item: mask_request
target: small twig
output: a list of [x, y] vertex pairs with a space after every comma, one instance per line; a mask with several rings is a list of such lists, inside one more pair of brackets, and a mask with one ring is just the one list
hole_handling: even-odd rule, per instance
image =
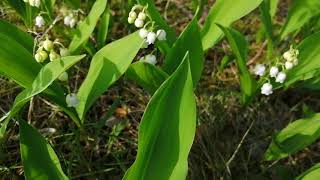
[[171, 0], [168, 0], [165, 7], [164, 13], [164, 17], [167, 21], [168, 20], [167, 15], [167, 13]]
[[255, 121], [256, 120], [253, 120], [250, 125], [249, 127], [243, 136], [241, 140], [236, 149], [228, 161], [227, 160], [226, 167], [228, 172], [231, 176], [231, 172], [229, 166], [234, 159], [236, 155], [240, 149], [246, 137], [253, 126], [253, 125]]
[[28, 124], [32, 123], [31, 122], [32, 117], [33, 103], [34, 98], [32, 97], [30, 101], [28, 112]]
[[251, 65], [252, 64], [262, 55], [263, 51], [267, 45], [268, 41], [267, 40], [265, 41], [264, 42], [261, 47], [253, 58], [252, 58], [247, 62], [247, 66]]

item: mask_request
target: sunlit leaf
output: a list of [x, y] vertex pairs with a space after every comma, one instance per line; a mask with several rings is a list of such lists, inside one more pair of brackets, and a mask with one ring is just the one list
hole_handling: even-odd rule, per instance
[[135, 161], [128, 171], [126, 173], [124, 178], [129, 180], [133, 179], [146, 180], [148, 179], [161, 180], [165, 179], [180, 180], [186, 179], [188, 168], [188, 155], [195, 135], [196, 117], [196, 108], [195, 97], [193, 93], [193, 85], [189, 60], [187, 54], [184, 59], [185, 59], [175, 72], [165, 81], [155, 93], [151, 99], [142, 118], [139, 129], [138, 140], [138, 153]]
[[303, 119], [297, 120], [290, 124], [276, 135], [269, 146], [269, 147], [265, 154], [265, 160], [275, 160], [279, 159], [284, 158], [298, 151], [303, 149], [314, 142], [314, 141], [320, 137], [320, 115], [319, 113]]
[[59, 160], [52, 147], [46, 141], [44, 137], [35, 129], [29, 125], [23, 120], [19, 120], [20, 138], [20, 149], [24, 171], [25, 178], [28, 180], [41, 179], [54, 179], [65, 180], [69, 178], [63, 173]]
[[69, 49], [71, 53], [73, 53], [78, 50], [78, 49], [82, 44], [88, 40], [96, 25], [100, 17], [103, 13], [106, 8], [107, 2], [107, 0], [97, 0], [94, 4], [89, 14], [88, 15], [81, 23], [78, 27], [72, 40], [69, 46]]
[[92, 60], [88, 74], [85, 79], [79, 90], [78, 95], [80, 102], [79, 106], [77, 106], [77, 110], [78, 114], [82, 121], [85, 116], [86, 111], [90, 108], [100, 95], [107, 90], [107, 88], [123, 75], [144, 43], [144, 40], [139, 36], [138, 31], [121, 39], [113, 42], [107, 45], [95, 54]]
[[320, 176], [320, 163], [318, 163], [316, 164], [312, 167], [306, 171], [302, 173], [302, 174], [295, 178], [295, 180], [318, 180]]
[[229, 26], [235, 21], [241, 18], [249, 13], [253, 10], [258, 7], [262, 0], [217, 0], [211, 9], [207, 18], [201, 31], [203, 49], [206, 50], [210, 48], [214, 45], [222, 38], [223, 34], [223, 32], [218, 27], [216, 24], [220, 24], [224, 26]]

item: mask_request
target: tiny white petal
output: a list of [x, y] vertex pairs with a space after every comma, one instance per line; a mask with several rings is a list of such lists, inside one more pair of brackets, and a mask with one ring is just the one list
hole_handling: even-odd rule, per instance
[[146, 56], [145, 57], [143, 61], [147, 63], [149, 63], [155, 65], [157, 63], [156, 56], [151, 54], [150, 54]]
[[72, 29], [76, 24], [77, 23], [75, 18], [72, 18], [70, 21], [69, 27], [70, 26]]
[[150, 44], [154, 44], [154, 43], [156, 39], [156, 34], [153, 32], [149, 32], [147, 36], [147, 42], [150, 46]]
[[288, 70], [292, 69], [294, 65], [292, 62], [287, 61], [286, 63], [285, 61], [285, 68]]
[[136, 19], [134, 23], [137, 28], [142, 28], [144, 25], [144, 21], [140, 19]]
[[265, 65], [259, 64], [257, 64], [254, 69], [255, 70], [253, 70], [255, 75], [262, 76], [264, 75], [266, 69]]
[[39, 27], [40, 28], [45, 25], [45, 21], [43, 17], [39, 15], [35, 18], [35, 25]]
[[66, 102], [69, 108], [70, 107], [74, 107], [78, 106], [78, 105], [80, 102], [76, 94], [74, 93], [70, 93], [72, 94], [68, 94], [66, 97]]
[[157, 34], [157, 36], [158, 40], [163, 41], [161, 40], [166, 40], [166, 34], [165, 30], [161, 29], [159, 30], [158, 30], [156, 34]]
[[264, 86], [261, 87], [261, 93], [265, 95], [269, 95], [273, 93], [273, 89], [272, 91], [273, 88], [271, 84], [270, 83], [266, 83], [262, 85]]
[[279, 72], [276, 78], [276, 82], [280, 83], [284, 83], [284, 82], [286, 78], [286, 74], [284, 72], [280, 72], [280, 74]]
[[38, 9], [40, 7], [41, 1], [42, 0], [35, 0], [35, 5]]
[[270, 73], [269, 71], [270, 77], [276, 77], [279, 72], [279, 71], [278, 67], [274, 66], [270, 68]]
[[64, 24], [67, 26], [69, 26], [72, 18], [71, 16], [66, 16], [64, 19]]
[[144, 28], [142, 28], [141, 30], [140, 28], [139, 35], [140, 37], [144, 39], [145, 38], [147, 37], [149, 32], [147, 32], [149, 31]]

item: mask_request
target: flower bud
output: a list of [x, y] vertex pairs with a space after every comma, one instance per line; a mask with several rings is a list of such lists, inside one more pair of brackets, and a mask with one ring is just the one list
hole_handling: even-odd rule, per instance
[[70, 107], [74, 107], [78, 106], [78, 105], [80, 102], [76, 94], [74, 93], [70, 93], [72, 94], [68, 94], [66, 97], [66, 102], [69, 108]]
[[138, 18], [138, 19], [135, 20], [134, 23], [137, 28], [142, 28], [144, 25], [144, 21]]
[[39, 8], [41, 3], [41, 0], [35, 0], [35, 7]]
[[146, 14], [144, 12], [140, 12], [138, 15], [138, 19], [140, 19], [144, 21], [146, 18]]
[[69, 50], [66, 48], [60, 48], [60, 56], [63, 57], [71, 55], [70, 54]]
[[147, 36], [147, 42], [150, 46], [150, 44], [154, 44], [154, 43], [156, 39], [156, 34], [153, 32], [149, 32]]
[[69, 27], [70, 25], [71, 29], [72, 27], [73, 29], [76, 24], [77, 23], [75, 18], [72, 18], [70, 21]]
[[157, 31], [157, 36], [158, 40], [163, 41], [161, 40], [166, 40], [166, 34], [165, 30], [161, 29]]
[[287, 61], [286, 63], [285, 61], [285, 68], [288, 70], [292, 69], [294, 65], [292, 62]]
[[286, 78], [286, 74], [284, 72], [280, 72], [280, 74], [279, 72], [276, 78], [276, 82], [283, 83], [284, 83], [284, 82]]
[[60, 57], [55, 51], [51, 51], [49, 55], [50, 62], [51, 61], [53, 61], [60, 58]]
[[41, 56], [42, 58], [42, 62], [46, 60], [48, 58], [48, 54], [44, 51], [42, 50], [38, 52]]
[[52, 50], [54, 45], [52, 41], [48, 39], [47, 39], [43, 42], [43, 46], [46, 51], [51, 51]]
[[35, 6], [35, 2], [36, 4], [35, 0], [29, 0], [29, 5], [31, 6]]
[[68, 79], [68, 73], [66, 72], [64, 72], [57, 78], [61, 81], [67, 81]]
[[43, 58], [42, 58], [41, 54], [37, 53], [35, 55], [35, 60], [39, 63], [43, 62]]
[[129, 17], [130, 17], [135, 20], [137, 17], [137, 16], [136, 12], [132, 11], [129, 13]]
[[145, 55], [144, 62], [149, 63], [155, 65], [157, 63], [156, 56], [152, 54], [150, 54], [146, 56]]
[[133, 24], [135, 21], [135, 19], [131, 17], [128, 17], [128, 22], [129, 24]]
[[43, 17], [39, 15], [35, 18], [35, 25], [39, 27], [40, 28], [45, 25], [45, 21]]
[[269, 71], [270, 77], [276, 77], [279, 71], [279, 69], [275, 66], [274, 66], [270, 68], [270, 73]]
[[272, 91], [273, 88], [271, 84], [270, 83], [266, 83], [262, 85], [264, 86], [261, 87], [261, 94], [267, 95], [267, 96], [273, 93], [273, 89]]
[[143, 29], [140, 29], [139, 34], [140, 37], [144, 39], [145, 38], [148, 36], [148, 30], [145, 29], [145, 28], [141, 28]]
[[290, 51], [288, 51], [284, 53], [283, 56], [283, 57], [285, 60], [290, 62], [293, 61], [293, 57]]

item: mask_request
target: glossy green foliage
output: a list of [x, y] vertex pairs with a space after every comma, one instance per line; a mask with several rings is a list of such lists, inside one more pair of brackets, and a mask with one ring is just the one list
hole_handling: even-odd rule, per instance
[[310, 79], [318, 75], [319, 75], [320, 61], [320, 54], [318, 53], [320, 50], [320, 32], [318, 32], [303, 40], [298, 46], [297, 49], [299, 50], [299, 54], [298, 59], [299, 60], [298, 65], [288, 72], [287, 77], [287, 79], [285, 85], [287, 87], [296, 82], [300, 80], [305, 80]]
[[144, 43], [142, 38], [139, 36], [138, 31], [121, 39], [113, 42], [107, 45], [95, 54], [92, 60], [88, 74], [85, 80], [79, 89], [78, 96], [80, 100], [80, 104], [76, 108], [79, 116], [82, 121], [87, 111], [104, 91], [118, 79], [123, 75]]
[[199, 29], [196, 18], [195, 20], [194, 18], [188, 25], [179, 37], [177, 41], [176, 41], [166, 57], [162, 68], [169, 74], [172, 74], [181, 63], [182, 60], [185, 55], [186, 52], [189, 51], [189, 55], [194, 86], [196, 86], [201, 76], [203, 68], [204, 58]]
[[283, 27], [281, 33], [281, 39], [284, 39], [288, 34], [298, 30], [313, 17], [320, 14], [320, 1], [318, 0], [293, 0], [293, 2], [289, 10], [286, 22]]
[[314, 114], [306, 118], [301, 119], [295, 121], [279, 132], [274, 138], [265, 154], [265, 160], [277, 160], [286, 157], [291, 154], [303, 149], [312, 143], [320, 137], [320, 113]]
[[[44, 91], [64, 72], [73, 65], [85, 57], [83, 56], [76, 56], [62, 57], [62, 58], [49, 63], [41, 69], [39, 73], [33, 82], [31, 87], [24, 90], [16, 97], [14, 103], [8, 116], [5, 121], [2, 125], [1, 129], [0, 138], [2, 138], [4, 134], [7, 125], [11, 118], [13, 118], [23, 107], [32, 97], [39, 94]], [[67, 107], [64, 101], [64, 95], [62, 94], [60, 99], [56, 100], [61, 104], [65, 105], [60, 108], [64, 108], [64, 110], [68, 115], [72, 117], [72, 118], [79, 127], [80, 123], [78, 119], [74, 114], [73, 110], [63, 107]]]
[[296, 176], [295, 180], [318, 180], [320, 176], [320, 163], [319, 163], [315, 165], [297, 177]]
[[217, 0], [211, 9], [202, 29], [201, 32], [202, 41], [203, 49], [206, 50], [210, 48], [214, 45], [222, 38], [223, 34], [223, 33], [216, 24], [220, 24], [224, 26], [229, 26], [235, 21], [241, 18], [249, 13], [253, 10], [258, 7], [262, 0]]
[[243, 95], [243, 99], [242, 100], [244, 104], [246, 104], [251, 100], [255, 93], [257, 88], [257, 84], [256, 82], [251, 75], [246, 65], [248, 56], [248, 44], [243, 35], [239, 32], [231, 28], [224, 27], [220, 25], [218, 25], [222, 30], [227, 38], [233, 52], [236, 58], [236, 62], [238, 66], [239, 74], [241, 89]]
[[124, 178], [130, 180], [134, 179], [145, 180], [149, 179], [160, 180], [167, 179], [178, 180], [182, 180], [186, 178], [188, 170], [188, 155], [194, 138], [196, 122], [196, 106], [195, 97], [193, 93], [193, 85], [190, 67], [187, 54], [183, 62], [177, 69], [160, 87], [155, 93], [148, 104], [140, 125], [138, 139], [138, 152], [137, 157], [134, 163], [127, 172]]
[[50, 179], [65, 180], [69, 178], [63, 173], [59, 160], [52, 147], [46, 141], [44, 137], [35, 129], [31, 126], [27, 124], [24, 120], [19, 120], [20, 138], [20, 149], [22, 161], [24, 168], [24, 175], [27, 180], [32, 180], [39, 179], [39, 180]]
[[27, 50], [31, 53], [33, 52], [33, 48], [34, 44], [32, 36], [15, 26], [5, 21], [0, 19], [0, 34], [4, 35], [12, 39], [17, 42], [21, 45]]
[[94, 30], [99, 19], [101, 15], [102, 15], [106, 8], [107, 2], [107, 0], [97, 0], [94, 4], [89, 14], [88, 15], [79, 26], [78, 26], [74, 36], [69, 46], [69, 49], [71, 53], [75, 53], [79, 48], [84, 43], [87, 41]]
[[130, 80], [134, 81], [150, 93], [153, 94], [168, 77], [169, 77], [168, 74], [163, 71], [157, 67], [148, 63], [141, 62], [137, 62], [132, 64], [131, 64], [126, 73], [125, 77]]

